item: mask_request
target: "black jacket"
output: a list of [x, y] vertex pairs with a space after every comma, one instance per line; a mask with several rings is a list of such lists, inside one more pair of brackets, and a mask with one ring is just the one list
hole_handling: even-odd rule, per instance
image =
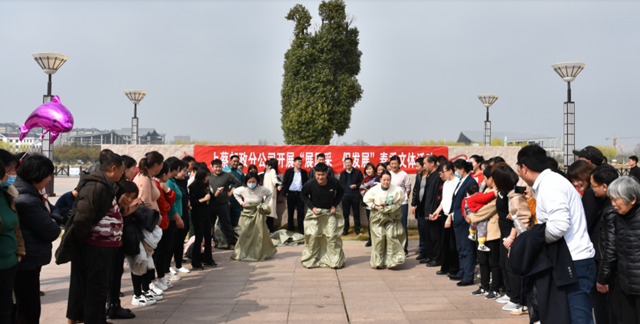
[[604, 199], [596, 197], [594, 192], [592, 188], [588, 188], [588, 189], [584, 191], [582, 198], [583, 207], [584, 209], [587, 222], [587, 228], [590, 239], [596, 251], [595, 259], [599, 261], [599, 246], [598, 242], [599, 234], [601, 223], [601, 218], [599, 214], [603, 207]]
[[432, 172], [427, 179], [427, 183], [425, 191], [425, 197], [423, 201], [424, 217], [429, 217], [427, 216], [435, 212], [438, 208], [442, 200], [442, 191], [444, 183], [437, 172]]
[[20, 226], [25, 244], [25, 250], [26, 254], [20, 263], [19, 270], [23, 271], [36, 270], [40, 267], [50, 263], [52, 256], [52, 242], [56, 240], [59, 236], [61, 231], [58, 223], [51, 219], [60, 217], [58, 209], [54, 206], [47, 202], [50, 209], [51, 213], [46, 208], [45, 203], [40, 194], [34, 186], [26, 182], [18, 176], [15, 181], [14, 187], [19, 191], [19, 196], [14, 201], [19, 216]]
[[631, 168], [629, 172], [629, 176], [631, 177], [635, 177], [637, 181], [639, 181], [640, 183], [640, 168], [638, 166], [634, 166], [636, 167]]
[[607, 198], [603, 207], [599, 213], [601, 219], [601, 223], [599, 235], [599, 248], [597, 252], [599, 255], [599, 269], [597, 278], [597, 282], [603, 285], [614, 283], [617, 272], [617, 259], [618, 259], [616, 251], [616, 216], [617, 214], [611, 203], [610, 199]]
[[423, 208], [424, 206], [424, 196], [426, 196], [426, 186], [422, 199], [419, 198], [420, 187], [423, 180], [427, 181], [428, 177], [424, 177], [420, 174], [416, 174], [416, 178], [413, 189], [412, 196], [411, 204], [409, 204], [413, 207], [418, 207]]
[[616, 240], [616, 248], [618, 259], [618, 283], [621, 289], [628, 295], [640, 295], [640, 203], [637, 203], [632, 209], [624, 215], [617, 214], [616, 219], [616, 227], [617, 231]]
[[[283, 179], [283, 194], [286, 195], [289, 191], [289, 189], [293, 181], [295, 173], [295, 168], [290, 168], [285, 171]], [[302, 186], [307, 182], [309, 178], [306, 170], [302, 169], [300, 171]]]
[[60, 245], [56, 253], [56, 264], [62, 264], [71, 261], [74, 257], [78, 249], [84, 242], [93, 226], [103, 218], [111, 206], [116, 194], [118, 186], [102, 171], [98, 169], [92, 173], [81, 173], [80, 181], [77, 187], [78, 195], [74, 202]]
[[524, 232], [515, 239], [511, 247], [509, 261], [513, 271], [517, 275], [523, 277], [523, 296], [530, 299], [536, 289], [534, 306], [537, 311], [539, 318], [530, 320], [532, 322], [538, 320], [542, 323], [571, 323], [565, 286], [578, 282], [575, 269], [570, 252], [564, 238], [549, 244], [545, 244], [545, 234], [546, 224], [537, 224], [530, 230]]
[[207, 190], [203, 189], [202, 186], [194, 182], [189, 186], [189, 197], [192, 209], [191, 213], [192, 219], [195, 217], [208, 217], [211, 212], [211, 200], [201, 203], [199, 200], [203, 198], [208, 194], [210, 194]]
[[[356, 186], [356, 188], [351, 190], [353, 192], [353, 196], [357, 197], [357, 198], [361, 197], [359, 190], [359, 188], [362, 183], [364, 179], [363, 174], [359, 169], [352, 168], [350, 175], [351, 177], [351, 184]], [[347, 189], [347, 177], [349, 173], [345, 170], [340, 173], [339, 180], [341, 185], [346, 192]]]
[[141, 204], [132, 214], [124, 217], [123, 235], [122, 239], [125, 255], [134, 256], [140, 253], [140, 243], [143, 238], [142, 228], [152, 233], [159, 220], [160, 215], [158, 211], [149, 208]]

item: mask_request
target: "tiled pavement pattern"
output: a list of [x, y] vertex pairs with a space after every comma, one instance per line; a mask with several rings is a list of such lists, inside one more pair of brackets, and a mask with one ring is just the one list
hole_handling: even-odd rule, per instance
[[[528, 323], [528, 316], [515, 317], [500, 309], [502, 304], [469, 295], [476, 286], [459, 288], [447, 278], [435, 275], [435, 270], [418, 263], [413, 252], [406, 263], [394, 270], [374, 270], [369, 267], [370, 249], [363, 246], [365, 242], [347, 241], [343, 243], [348, 264], [341, 270], [323, 269], [307, 269], [301, 266], [300, 258], [303, 247], [281, 247], [274, 258], [263, 262], [251, 263], [230, 260], [231, 251], [215, 250], [214, 255], [219, 267], [183, 275], [183, 280], [174, 283], [175, 287], [165, 292], [165, 299], [152, 306], [130, 306], [132, 291], [130, 278], [126, 265], [122, 291], [126, 295], [122, 300], [123, 306], [132, 309], [138, 317], [131, 320], [117, 320], [113, 323], [321, 323], [325, 324], [342, 323], [472, 323], [477, 324]], [[41, 277], [42, 289], [46, 294], [43, 300], [41, 323], [66, 323], [65, 313], [68, 290], [69, 264], [59, 266], [51, 264], [43, 268]], [[415, 251], [417, 241], [411, 241], [410, 250]]]

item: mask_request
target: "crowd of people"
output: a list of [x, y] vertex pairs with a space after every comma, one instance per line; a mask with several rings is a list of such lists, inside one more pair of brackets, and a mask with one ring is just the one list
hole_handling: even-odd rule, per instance
[[[149, 152], [138, 160], [103, 149], [98, 163], [82, 174], [76, 188], [51, 205], [45, 192], [54, 170], [53, 162], [39, 154], [15, 155], [0, 149], [0, 174], [2, 193], [0, 197], [0, 323], [39, 323], [40, 311], [40, 272], [52, 259], [52, 244], [65, 228], [54, 259], [57, 264], [71, 263], [67, 316], [69, 323], [105, 324], [108, 319], [131, 319], [136, 314], [121, 306], [121, 285], [126, 261], [133, 289], [132, 306], [149, 306], [164, 298], [163, 292], [179, 282], [181, 274], [217, 266], [212, 253], [212, 237], [215, 226], [221, 228], [234, 260], [258, 262], [272, 257], [278, 252], [271, 239], [279, 194], [287, 197], [287, 230], [305, 235], [305, 245], [301, 261], [306, 268], [324, 267], [341, 268], [346, 262], [341, 236], [348, 235], [352, 214], [355, 234], [361, 234], [360, 209], [365, 207], [372, 269], [387, 269], [403, 264], [409, 255], [407, 225], [410, 212], [418, 222], [419, 241], [416, 259], [442, 276], [448, 276], [459, 287], [470, 287], [479, 276], [480, 286], [469, 294], [505, 304], [502, 309], [516, 316], [529, 314], [532, 323], [617, 323], [638, 323], [640, 319], [640, 208], [637, 157], [630, 157], [631, 175], [622, 177], [595, 146], [574, 152], [579, 159], [568, 167], [566, 174], [558, 169], [558, 163], [537, 145], [522, 148], [513, 167], [502, 158], [473, 155], [467, 160], [430, 155], [416, 159], [416, 182], [401, 168], [399, 156], [377, 165], [368, 162], [361, 171], [353, 167], [352, 158], [344, 159], [344, 171], [336, 175], [320, 153], [315, 166], [307, 173], [299, 156], [280, 178], [277, 159], [269, 160], [262, 174], [254, 164], [244, 168], [238, 156], [232, 156], [227, 167], [218, 158], [208, 164], [187, 156], [166, 158], [158, 152]], [[193, 238], [186, 254], [184, 242], [188, 236]], [[183, 266], [185, 256], [192, 262], [190, 270]], [[234, 229], [239, 225], [243, 231], [238, 235]]]

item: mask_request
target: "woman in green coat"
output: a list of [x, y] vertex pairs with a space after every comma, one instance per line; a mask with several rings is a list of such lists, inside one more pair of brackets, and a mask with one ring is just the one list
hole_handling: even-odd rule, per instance
[[405, 262], [405, 258], [404, 245], [407, 238], [404, 228], [400, 220], [402, 217], [401, 206], [405, 196], [404, 191], [391, 183], [391, 175], [389, 171], [385, 170], [380, 174], [380, 185], [372, 187], [364, 196], [363, 201], [371, 210], [370, 223], [371, 239], [372, 243], [371, 266], [374, 269], [392, 268]]

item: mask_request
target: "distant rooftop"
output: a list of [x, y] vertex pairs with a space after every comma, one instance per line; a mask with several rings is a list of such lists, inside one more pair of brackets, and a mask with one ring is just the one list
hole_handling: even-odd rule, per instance
[[[550, 136], [544, 134], [536, 133], [514, 132], [492, 132], [491, 135], [492, 139], [497, 138], [503, 140], [507, 137], [507, 142], [521, 142], [538, 141], [555, 140], [559, 140], [562, 138], [560, 136], [556, 137]], [[462, 143], [468, 144], [472, 142], [479, 143], [483, 143], [483, 131], [462, 131], [459, 136], [457, 142]]]

